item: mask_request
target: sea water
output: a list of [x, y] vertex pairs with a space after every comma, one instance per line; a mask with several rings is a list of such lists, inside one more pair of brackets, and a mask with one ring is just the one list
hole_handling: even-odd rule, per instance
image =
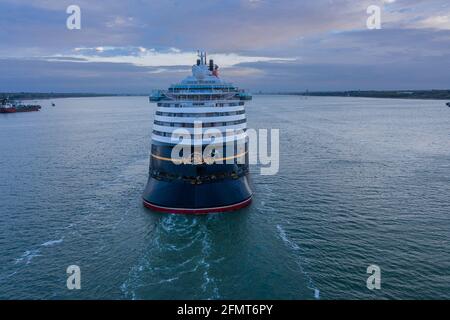
[[[39, 113], [0, 114], [0, 298], [65, 299], [394, 299], [450, 299], [450, 110], [443, 101], [283, 96], [257, 96], [246, 105], [249, 128], [280, 129], [280, 169], [276, 175], [262, 176], [257, 165], [251, 166], [251, 180], [255, 199], [249, 208], [230, 213], [193, 216], [154, 213], [142, 207], [141, 194], [147, 181], [153, 116], [156, 106], [145, 97], [120, 97], [55, 99], [56, 107], [51, 107], [51, 101], [38, 101], [44, 106]], [[80, 266], [81, 289], [68, 290], [66, 269], [72, 265]], [[370, 264], [381, 269], [381, 289], [369, 290], [366, 283]]]

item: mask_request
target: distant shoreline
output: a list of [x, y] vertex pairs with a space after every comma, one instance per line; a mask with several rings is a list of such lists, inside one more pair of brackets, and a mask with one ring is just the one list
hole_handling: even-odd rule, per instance
[[[375, 90], [371, 91], [333, 91], [301, 92], [254, 92], [255, 95], [289, 95], [302, 96], [325, 97], [348, 97], [371, 98], [407, 99], [443, 100], [450, 100], [450, 90], [416, 90], [378, 91]], [[64, 98], [107, 97], [140, 96], [147, 96], [147, 94], [122, 94], [100, 93], [44, 93], [22, 92], [11, 92], [9, 93], [0, 93], [0, 99], [7, 98], [14, 100], [38, 100]]]
[[305, 96], [328, 97], [348, 97], [371, 98], [408, 99], [442, 100], [450, 100], [450, 90], [403, 90], [401, 91], [334, 91], [312, 92], [291, 92], [277, 93], [279, 92], [268, 93], [260, 92], [255, 94], [268, 95], [268, 94], [275, 95], [290, 95]]
[[99, 93], [42, 93], [20, 92], [11, 92], [7, 93], [0, 93], [0, 99], [8, 98], [12, 100], [43, 100], [47, 99], [68, 98], [79, 98], [100, 97], [113, 97], [118, 96], [116, 97], [125, 96], [146, 96], [146, 94], [121, 94]]

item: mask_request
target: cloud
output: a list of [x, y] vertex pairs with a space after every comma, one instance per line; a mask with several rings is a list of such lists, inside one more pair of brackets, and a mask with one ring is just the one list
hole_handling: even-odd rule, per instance
[[115, 28], [119, 27], [120, 28], [127, 27], [131, 27], [136, 26], [136, 23], [134, 18], [132, 17], [128, 17], [116, 16], [109, 20], [110, 21], [106, 22], [106, 26], [110, 28]]
[[[171, 48], [165, 51], [158, 51], [154, 49], [148, 49], [141, 47], [115, 47], [109, 46], [103, 47], [90, 48], [84, 47], [73, 49], [77, 54], [65, 55], [60, 54], [42, 58], [45, 60], [53, 62], [55, 58], [58, 62], [65, 61], [75, 61], [95, 63], [124, 63], [131, 64], [135, 66], [146, 67], [188, 66], [194, 64], [197, 58], [197, 53], [190, 51], [182, 51], [176, 48]], [[242, 63], [257, 62], [277, 61], [281, 62], [286, 61], [293, 61], [297, 58], [283, 58], [259, 56], [247, 56], [234, 53], [214, 53], [207, 56], [214, 60], [224, 68], [228, 68]]]
[[425, 28], [443, 29], [450, 30], [450, 15], [437, 15], [439, 16], [434, 16], [426, 18], [422, 20], [417, 25]]
[[81, 7], [82, 30], [68, 31], [65, 25], [67, 16], [65, 9], [74, 1], [64, 0], [3, 0], [0, 6], [0, 10], [7, 13], [0, 23], [0, 31], [5, 30], [0, 46], [0, 54], [4, 51], [20, 54], [27, 47], [35, 47], [45, 54], [52, 54], [78, 46], [98, 46], [99, 38], [104, 46], [136, 46], [164, 48], [175, 47], [185, 50], [203, 48], [209, 51], [224, 52], [241, 52], [267, 49], [271, 47], [288, 47], [298, 38], [366, 29], [367, 7], [374, 4], [382, 6], [382, 28], [425, 28], [448, 29], [446, 18], [450, 13], [448, 0], [322, 0], [309, 1], [301, 0], [260, 1], [238, 0], [193, 0], [189, 1], [169, 0], [131, 0], [127, 1], [111, 0], [106, 3], [100, 1], [78, 0], [77, 5]]
[[[395, 88], [402, 86], [425, 87], [450, 86], [444, 71], [450, 67], [449, 29], [450, 5], [449, 0], [278, 0], [193, 0], [189, 1], [173, 0], [111, 0], [107, 2], [84, 0], [76, 0], [81, 9], [82, 30], [70, 30], [66, 28], [66, 7], [74, 2], [70, 0], [2, 0], [0, 10], [6, 14], [0, 21], [0, 57], [3, 69], [0, 75], [0, 85], [4, 88], [14, 85], [21, 90], [46, 87], [50, 90], [87, 88], [82, 78], [97, 79], [89, 83], [92, 91], [101, 90], [136, 92], [147, 86], [162, 87], [183, 77], [196, 59], [195, 49], [207, 50], [222, 69], [222, 75], [257, 90], [270, 88], [293, 89], [297, 87], [351, 89], [361, 86], [377, 88], [383, 86]], [[368, 30], [366, 27], [368, 5], [381, 6], [382, 30]]]

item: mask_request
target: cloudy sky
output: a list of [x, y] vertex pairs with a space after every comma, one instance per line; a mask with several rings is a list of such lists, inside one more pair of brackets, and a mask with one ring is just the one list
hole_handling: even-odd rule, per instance
[[[383, 89], [450, 89], [450, 0], [185, 0], [69, 0], [0, 0], [0, 92], [10, 91], [146, 93], [155, 88], [162, 88], [186, 76], [196, 58], [196, 49], [205, 49], [220, 67], [221, 77], [253, 91], [277, 91]], [[69, 16], [66, 11], [69, 5], [78, 5], [81, 10], [81, 30], [69, 30], [65, 22]], [[381, 8], [381, 29], [367, 29], [369, 15], [366, 9], [373, 4]]]

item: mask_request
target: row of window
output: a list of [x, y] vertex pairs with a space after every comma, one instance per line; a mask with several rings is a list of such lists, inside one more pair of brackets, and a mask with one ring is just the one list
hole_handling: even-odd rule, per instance
[[[226, 107], [243, 106], [244, 104], [244, 102], [240, 101], [241, 102], [220, 103], [216, 103], [212, 105], [210, 104], [212, 103], [208, 103], [207, 107]], [[176, 107], [174, 108], [186, 107], [186, 106], [179, 103], [161, 103], [157, 103], [158, 108], [159, 107]], [[194, 102], [193, 104], [192, 102], [192, 106], [205, 106], [205, 103], [198, 103]], [[201, 99], [196, 99], [199, 100], [203, 100]]]
[[229, 92], [238, 92], [238, 90], [234, 87], [214, 86], [206, 86], [202, 87], [183, 87], [169, 88], [168, 91], [170, 92], [187, 91], [185, 90], [192, 91], [196, 91], [215, 90], [219, 90]]
[[[246, 118], [238, 120], [225, 122], [213, 122], [201, 123], [201, 126], [205, 128], [210, 127], [229, 126], [234, 125], [241, 124], [246, 122]], [[162, 126], [174, 127], [193, 128], [195, 124], [193, 123], [185, 123], [169, 122], [154, 120], [154, 124]]]
[[[163, 132], [155, 130], [153, 130], [153, 134], [160, 136], [167, 137], [172, 137], [172, 133], [168, 132]], [[222, 136], [231, 136], [236, 134], [240, 132], [233, 130], [232, 130], [228, 132], [221, 132]], [[208, 134], [203, 135], [203, 138], [206, 139], [211, 138], [209, 137], [216, 136], [212, 133], [208, 135]], [[195, 139], [194, 134], [191, 134], [191, 139]], [[246, 129], [241, 129], [243, 133], [244, 131], [245, 133]]]
[[206, 175], [190, 176], [183, 176], [173, 173], [164, 172], [156, 170], [150, 170], [150, 176], [158, 180], [163, 181], [173, 181], [177, 180], [192, 184], [197, 184], [210, 183], [219, 181], [227, 179], [238, 179], [248, 174], [249, 173], [248, 166], [239, 166], [236, 171], [218, 173]]
[[[219, 94], [215, 95], [207, 94], [199, 95], [195, 95], [179, 94], [181, 95], [177, 95], [176, 99], [179, 101], [214, 101], [227, 99], [232, 97], [229, 96], [225, 94]], [[234, 95], [235, 99], [240, 99], [240, 97]]]
[[245, 110], [238, 110], [240, 111], [224, 112], [218, 112], [198, 113], [180, 113], [166, 112], [156, 111], [156, 115], [162, 116], [175, 117], [209, 117], [224, 116], [228, 116], [245, 114]]

